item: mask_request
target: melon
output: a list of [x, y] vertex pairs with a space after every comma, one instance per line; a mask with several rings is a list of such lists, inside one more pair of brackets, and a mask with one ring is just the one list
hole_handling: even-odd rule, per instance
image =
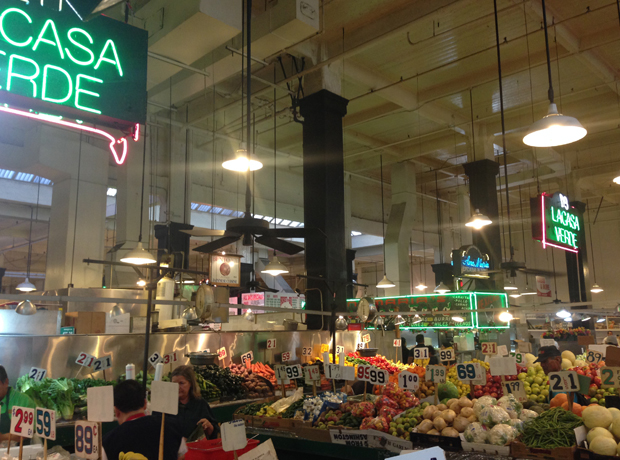
[[619, 442], [617, 449], [617, 455], [620, 455], [620, 444]]
[[611, 456], [615, 456], [617, 451], [618, 447], [614, 439], [602, 436], [597, 436], [589, 445], [589, 450], [595, 453], [600, 455]]
[[581, 360], [576, 360], [574, 364], [577, 367], [588, 367], [588, 365], [585, 361]]
[[619, 439], [620, 435], [620, 421], [617, 420], [619, 419], [614, 418], [614, 422], [609, 429], [613, 435], [614, 436]]
[[526, 353], [525, 355], [525, 359], [527, 366], [532, 365], [536, 359], [536, 356], [530, 353]]
[[565, 370], [570, 369], [572, 366], [573, 368], [573, 363], [568, 359], [564, 359], [563, 357], [562, 362], [562, 369]]
[[614, 438], [611, 432], [606, 429], [607, 428], [600, 427], [596, 427], [592, 429], [587, 433], [586, 441], [587, 439], [588, 444], [591, 444], [593, 440], [597, 437], [602, 436], [612, 439]]
[[612, 423], [613, 419], [612, 413], [607, 408], [597, 405], [590, 405], [585, 408], [582, 413], [582, 417], [584, 424], [588, 429], [592, 429], [598, 427], [608, 428], [611, 423]]
[[574, 353], [568, 350], [566, 350], [562, 352], [561, 355], [563, 359], [568, 359], [573, 364], [575, 363], [576, 359]]

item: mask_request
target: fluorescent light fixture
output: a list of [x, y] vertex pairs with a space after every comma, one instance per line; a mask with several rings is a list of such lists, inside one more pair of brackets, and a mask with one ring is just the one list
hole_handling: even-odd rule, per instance
[[563, 319], [569, 318], [571, 315], [571, 313], [564, 309], [562, 309], [556, 313], [556, 316]]
[[492, 224], [492, 220], [488, 217], [481, 213], [479, 209], [476, 209], [474, 214], [468, 221], [465, 226], [479, 230], [485, 226]]
[[109, 187], [107, 190], [107, 196], [111, 197], [115, 197], [117, 194], [117, 190], [118, 189]]
[[362, 235], [362, 233], [357, 231], [351, 231], [351, 236], [358, 236]]
[[450, 289], [441, 281], [439, 285], [435, 287], [434, 292], [441, 293], [439, 294], [444, 294], [450, 292]]
[[136, 265], [142, 265], [146, 264], [155, 263], [156, 259], [148, 251], [143, 248], [142, 242], [139, 242], [136, 247], [125, 256], [121, 258], [121, 262], [128, 263]]
[[298, 227], [300, 224], [300, 222], [294, 221], [290, 223], [289, 226], [294, 227]]
[[222, 163], [223, 168], [235, 172], [242, 172], [255, 171], [260, 169], [264, 166], [258, 159], [254, 153], [251, 153], [248, 159], [248, 152], [243, 144], [241, 148], [236, 151], [233, 158]]
[[272, 260], [265, 268], [261, 273], [269, 274], [273, 276], [277, 276], [282, 274], [289, 273], [288, 269], [285, 265], [280, 262], [276, 255]]
[[512, 320], [513, 319], [513, 315], [509, 312], [505, 311], [505, 312], [500, 313], [499, 317], [498, 317], [500, 321], [504, 322], [508, 322]]
[[387, 277], [384, 273], [384, 276], [382, 280], [376, 285], [376, 287], [382, 289], [386, 289], [395, 287], [395, 284], [387, 278]]
[[509, 293], [509, 297], [513, 298], [517, 298], [521, 297], [522, 294], [517, 291], [515, 291], [510, 294]]
[[593, 293], [598, 293], [603, 292], [603, 288], [602, 288], [596, 283], [592, 286], [591, 291]]
[[28, 278], [26, 278], [23, 282], [16, 286], [16, 290], [23, 292], [31, 292], [36, 290], [36, 286], [32, 283], [30, 282]]
[[454, 321], [460, 323], [465, 321], [464, 318], [463, 318], [459, 316], [453, 316], [452, 319]]
[[258, 219], [263, 219], [264, 216], [263, 215], [259, 215], [255, 214], [254, 213], [253, 218]]
[[181, 283], [186, 284], [195, 284], [195, 280], [193, 279], [186, 279]]
[[605, 322], [606, 319], [604, 318], [600, 318], [595, 322], [600, 323]]
[[527, 285], [525, 290], [521, 291], [521, 295], [527, 296], [528, 295], [537, 295], [537, 291], [528, 286]]
[[550, 103], [548, 113], [546, 116], [532, 124], [529, 129], [523, 140], [526, 145], [534, 147], [551, 147], [569, 144], [577, 141], [586, 136], [587, 131], [576, 118], [559, 114], [555, 103]]
[[586, 316], [582, 318], [581, 321], [587, 321], [591, 319], [591, 317], [590, 316]]

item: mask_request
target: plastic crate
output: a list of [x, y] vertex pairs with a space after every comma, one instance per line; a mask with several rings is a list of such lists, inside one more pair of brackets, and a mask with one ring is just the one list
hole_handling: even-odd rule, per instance
[[[189, 450], [185, 456], [185, 460], [234, 460], [234, 451], [226, 452], [222, 450], [222, 440], [220, 439], [208, 440], [204, 439], [199, 441], [186, 444]], [[253, 449], [259, 444], [259, 440], [249, 439], [248, 440], [247, 446], [243, 449], [236, 451], [238, 456], [243, 454]]]

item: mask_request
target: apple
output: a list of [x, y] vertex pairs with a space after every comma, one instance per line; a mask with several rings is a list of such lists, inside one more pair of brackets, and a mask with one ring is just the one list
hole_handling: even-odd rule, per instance
[[527, 374], [522, 372], [518, 374], [517, 378], [520, 380], [525, 380], [527, 376]]
[[498, 394], [495, 392], [491, 393], [490, 396], [494, 398], [498, 398]]
[[528, 375], [528, 376], [525, 380], [527, 383], [532, 384], [534, 382], [534, 378]]
[[543, 379], [540, 377], [535, 377], [534, 379], [534, 383], [539, 385], [543, 383]]

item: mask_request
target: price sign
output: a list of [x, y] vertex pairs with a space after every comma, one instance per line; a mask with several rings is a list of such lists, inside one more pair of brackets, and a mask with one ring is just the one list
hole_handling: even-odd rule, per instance
[[35, 419], [36, 423], [36, 434], [41, 438], [53, 440], [57, 439], [56, 438], [56, 415], [54, 410], [50, 410], [36, 407], [36, 415]]
[[443, 362], [450, 361], [454, 361], [455, 359], [455, 353], [453, 349], [449, 348], [450, 349], [440, 350], [439, 353], [440, 361]]
[[548, 346], [555, 346], [555, 340], [552, 338], [547, 339], [545, 338], [541, 338], [540, 341], [540, 345], [541, 347]]
[[413, 354], [414, 360], [422, 360], [429, 359], [429, 352], [428, 348], [425, 346], [423, 347], [417, 347], [413, 349]]
[[32, 438], [34, 434], [34, 425], [35, 411], [34, 409], [16, 406], [13, 406], [11, 414], [11, 420], [10, 433], [21, 437]]
[[603, 355], [599, 352], [592, 350], [588, 349], [586, 357], [586, 361], [589, 363], [593, 363], [597, 364], [604, 359]]
[[498, 347], [498, 352], [497, 354], [501, 356], [507, 356], [508, 354], [508, 350], [506, 345], [501, 345], [499, 346]]
[[561, 371], [557, 372], [549, 372], [549, 389], [553, 392], [576, 392], [580, 390], [578, 375], [575, 371]]
[[406, 390], [413, 391], [417, 391], [419, 387], [419, 375], [411, 372], [404, 371], [399, 374], [398, 379], [398, 383], [400, 388]]
[[517, 374], [516, 361], [514, 357], [503, 357], [497, 356], [489, 358], [490, 370], [491, 375], [496, 376], [511, 376]]
[[366, 333], [368, 334], [364, 334], [361, 338], [363, 343], [369, 343], [371, 340], [370, 334]]
[[356, 346], [357, 351], [358, 350], [366, 348], [365, 347], [365, 343], [363, 342], [358, 342]]
[[358, 380], [367, 381], [374, 385], [386, 385], [389, 381], [389, 374], [386, 370], [378, 369], [372, 366], [358, 365], [357, 376]]
[[516, 364], [521, 364], [524, 362], [524, 358], [523, 354], [519, 353], [512, 353], [512, 351], [509, 355], [512, 357], [514, 357], [516, 361]]
[[393, 344], [394, 347], [401, 347], [402, 345], [402, 340], [400, 339], [394, 339]]
[[601, 387], [602, 388], [620, 387], [620, 367], [603, 367], [600, 369]]
[[87, 353], [83, 352], [81, 352], [78, 356], [75, 362], [81, 366], [90, 368], [93, 364], [96, 359], [95, 357]]
[[301, 365], [297, 364], [295, 365], [291, 365], [286, 367], [286, 372], [288, 380], [289, 379], [298, 379], [302, 377], [303, 375], [303, 371]]
[[32, 367], [29, 372], [29, 374], [28, 374], [30, 378], [36, 380], [34, 381], [39, 381], [43, 380], [46, 376], [47, 372], [45, 369], [35, 368], [37, 367]]
[[313, 353], [313, 347], [302, 347], [302, 356], [307, 357], [312, 357]]
[[97, 424], [97, 422], [77, 421], [75, 425], [75, 453], [77, 457], [87, 459], [98, 459], [100, 455], [99, 448], [99, 434]]
[[284, 385], [290, 384], [290, 380], [288, 378], [286, 371], [286, 365], [277, 365], [273, 367], [276, 375], [276, 378], [279, 384], [286, 384]]
[[112, 360], [110, 355], [109, 355], [98, 359], [94, 361], [93, 366], [93, 371], [95, 372], [102, 371], [104, 370], [112, 367]]
[[320, 371], [318, 366], [308, 366], [303, 369], [304, 370], [304, 374], [305, 380], [307, 385], [312, 385], [312, 382], [320, 382]]
[[436, 365], [430, 365], [426, 367], [427, 373], [427, 379], [434, 383], [445, 383], [446, 379], [446, 369], [444, 366]]
[[251, 363], [253, 360], [253, 353], [252, 351], [248, 351], [248, 352], [242, 355], [241, 356], [241, 363], [244, 364], [249, 361]]
[[518, 351], [521, 353], [531, 353], [532, 349], [531, 344], [530, 342], [518, 342]]
[[151, 365], [151, 366], [156, 367], [157, 364], [163, 360], [162, 356], [157, 352], [154, 352], [148, 359], [148, 360]]
[[292, 352], [283, 352], [281, 361], [283, 362], [287, 362], [291, 360], [292, 358]]
[[460, 380], [467, 383], [473, 383], [473, 381], [481, 381], [483, 378], [486, 384], [486, 372], [482, 371], [482, 366], [478, 363], [461, 363], [456, 365], [457, 377]]
[[227, 356], [226, 348], [225, 347], [221, 347], [221, 348], [217, 350], [218, 358], [220, 361], [225, 359]]
[[503, 383], [504, 394], [512, 394], [518, 401], [523, 402], [527, 401], [528, 399], [525, 391], [523, 382], [519, 380], [513, 381], [507, 381]]
[[342, 366], [335, 364], [330, 364], [332, 363], [328, 364], [324, 367], [325, 371], [325, 376], [327, 379], [334, 380], [342, 380], [343, 377], [342, 372]]
[[345, 347], [343, 346], [337, 345], [336, 348], [336, 354], [344, 353], [345, 351]]
[[277, 343], [275, 338], [272, 338], [267, 340], [266, 348], [269, 349], [275, 349], [276, 347], [276, 343]]
[[172, 362], [176, 362], [178, 361], [178, 357], [177, 352], [173, 352], [168, 354], [163, 357], [163, 364], [171, 364]]
[[484, 342], [482, 343], [481, 344], [481, 348], [482, 354], [489, 355], [493, 355], [497, 354], [497, 343], [495, 342]]

